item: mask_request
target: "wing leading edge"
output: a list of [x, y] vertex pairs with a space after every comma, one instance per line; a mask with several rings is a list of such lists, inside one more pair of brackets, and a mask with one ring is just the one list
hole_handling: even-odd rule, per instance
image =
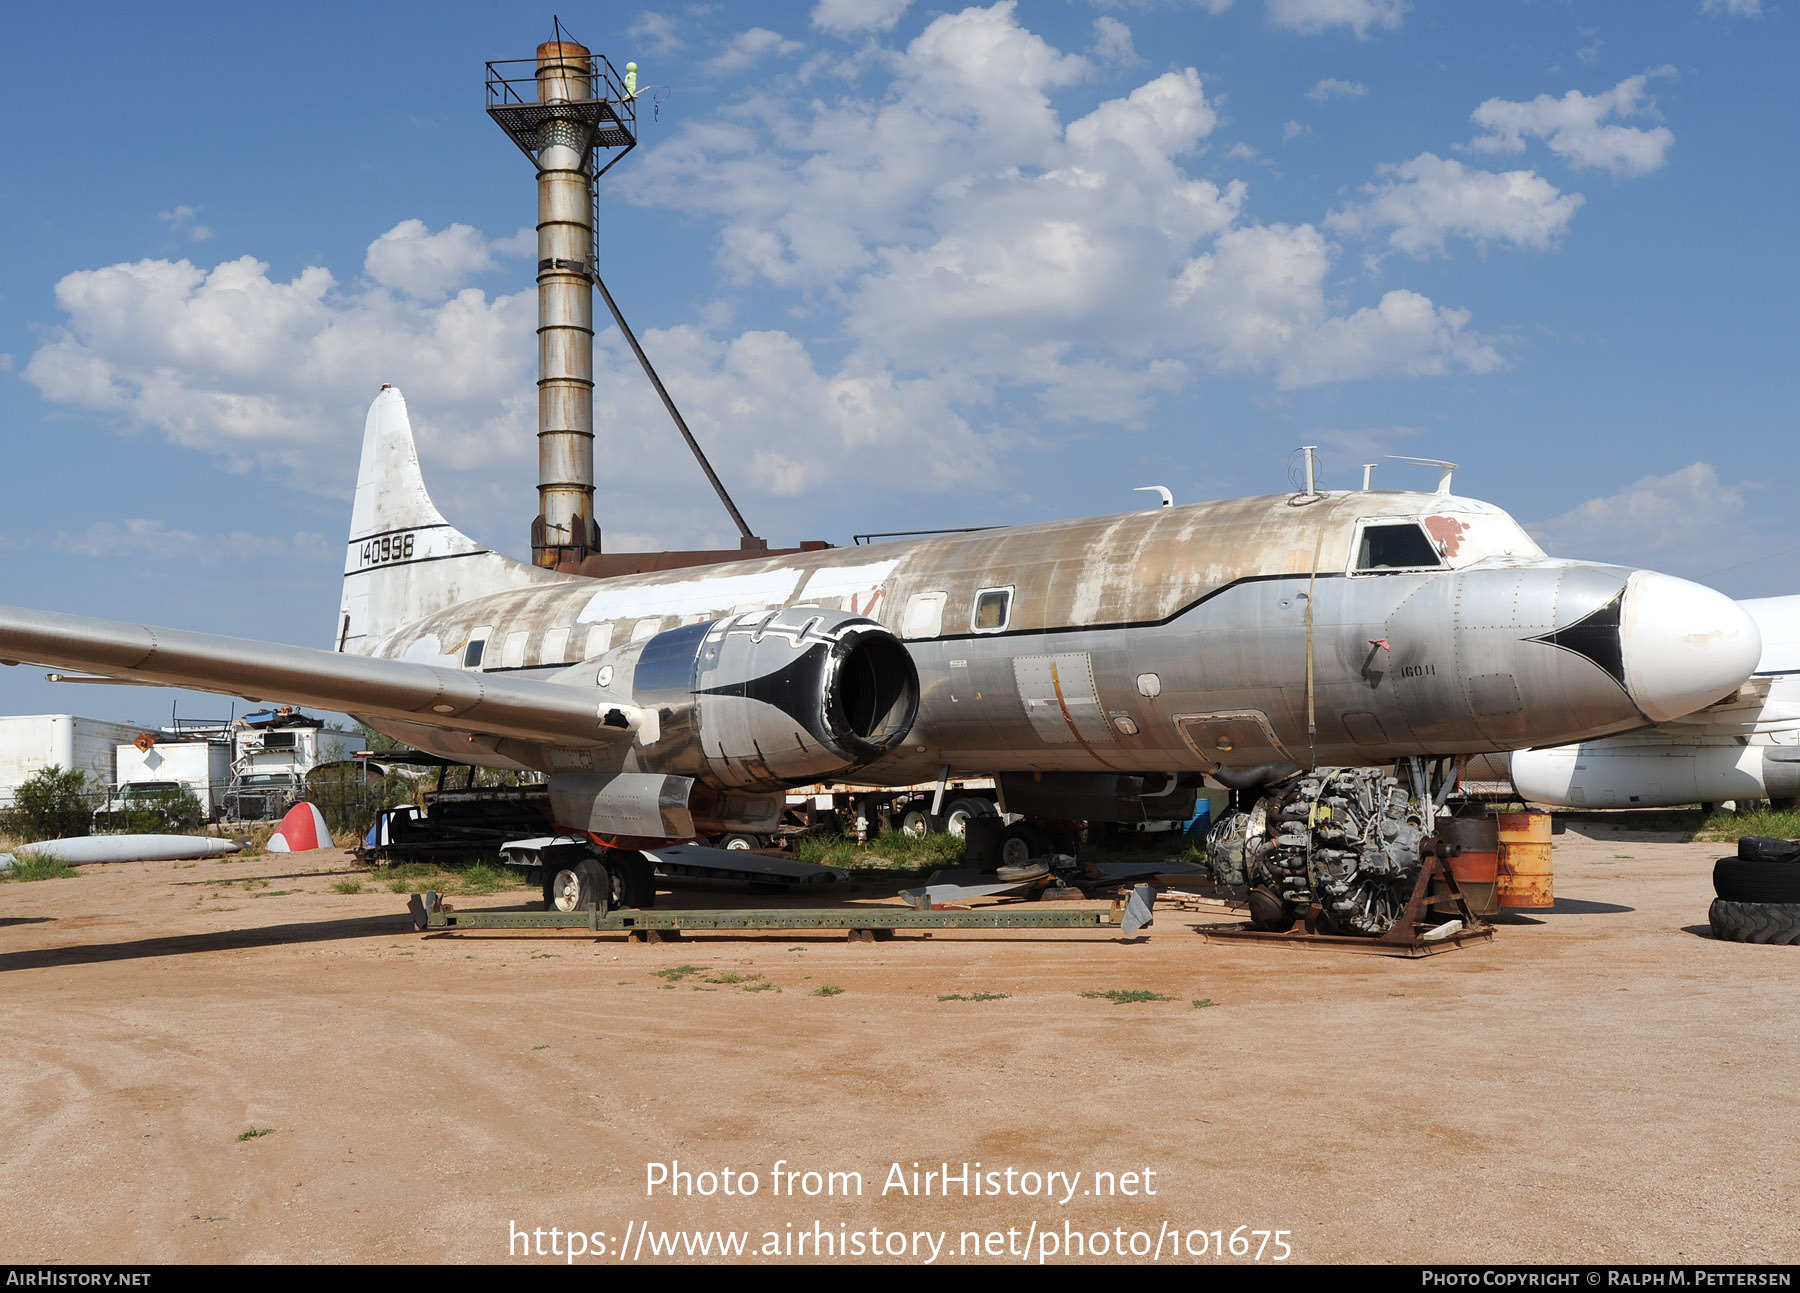
[[258, 700], [276, 700], [353, 713], [363, 717], [396, 719], [444, 730], [578, 746], [599, 746], [627, 740], [639, 721], [636, 709], [601, 701], [586, 688], [541, 681], [497, 677], [420, 663], [340, 654], [329, 651], [12, 607], [0, 607], [0, 660], [81, 670], [117, 679], [182, 687]]

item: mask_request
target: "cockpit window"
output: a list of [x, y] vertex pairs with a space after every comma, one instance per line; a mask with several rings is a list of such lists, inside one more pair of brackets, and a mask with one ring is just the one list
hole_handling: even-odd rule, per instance
[[1418, 523], [1408, 522], [1393, 524], [1371, 524], [1362, 529], [1355, 569], [1361, 571], [1430, 568], [1441, 566], [1442, 562], [1437, 549]]

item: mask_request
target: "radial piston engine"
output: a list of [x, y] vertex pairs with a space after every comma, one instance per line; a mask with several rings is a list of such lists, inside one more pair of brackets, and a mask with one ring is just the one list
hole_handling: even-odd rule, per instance
[[1284, 783], [1259, 800], [1250, 814], [1228, 814], [1209, 833], [1208, 860], [1216, 881], [1248, 886], [1252, 923], [1260, 928], [1287, 930], [1299, 916], [1317, 907], [1319, 926], [1332, 932], [1376, 937], [1387, 932], [1403, 914], [1421, 865], [1420, 848], [1427, 818], [1425, 806], [1382, 769], [1342, 768], [1313, 770]]

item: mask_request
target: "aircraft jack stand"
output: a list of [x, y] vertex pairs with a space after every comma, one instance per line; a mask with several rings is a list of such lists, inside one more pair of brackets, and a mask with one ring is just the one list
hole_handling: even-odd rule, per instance
[[[1494, 938], [1494, 929], [1473, 913], [1446, 861], [1451, 847], [1430, 838], [1421, 845], [1422, 864], [1404, 913], [1387, 932], [1374, 938], [1318, 932], [1320, 911], [1315, 903], [1296, 923], [1296, 927], [1283, 931], [1257, 929], [1247, 926], [1195, 926], [1196, 930], [1209, 941], [1269, 943], [1292, 946], [1332, 948], [1417, 959]], [[1448, 901], [1456, 914], [1447, 919], [1428, 920], [1426, 910]], [[1456, 924], [1460, 918], [1460, 928], [1439, 933], [1446, 924]]]

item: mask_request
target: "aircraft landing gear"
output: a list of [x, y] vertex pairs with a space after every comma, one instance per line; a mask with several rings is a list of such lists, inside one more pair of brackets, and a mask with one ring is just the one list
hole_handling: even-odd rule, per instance
[[1033, 859], [1041, 858], [1052, 852], [1053, 842], [1048, 832], [1029, 821], [1020, 821], [1007, 826], [1001, 834], [998, 851], [998, 865], [1009, 867], [1022, 867]]
[[571, 912], [593, 908], [603, 913], [612, 906], [613, 887], [612, 878], [607, 869], [598, 858], [588, 857], [546, 866], [544, 884], [545, 910]]
[[656, 892], [653, 866], [644, 853], [613, 849], [606, 852], [605, 864], [611, 876], [612, 884], [611, 890], [615, 907], [645, 909], [655, 906]]

